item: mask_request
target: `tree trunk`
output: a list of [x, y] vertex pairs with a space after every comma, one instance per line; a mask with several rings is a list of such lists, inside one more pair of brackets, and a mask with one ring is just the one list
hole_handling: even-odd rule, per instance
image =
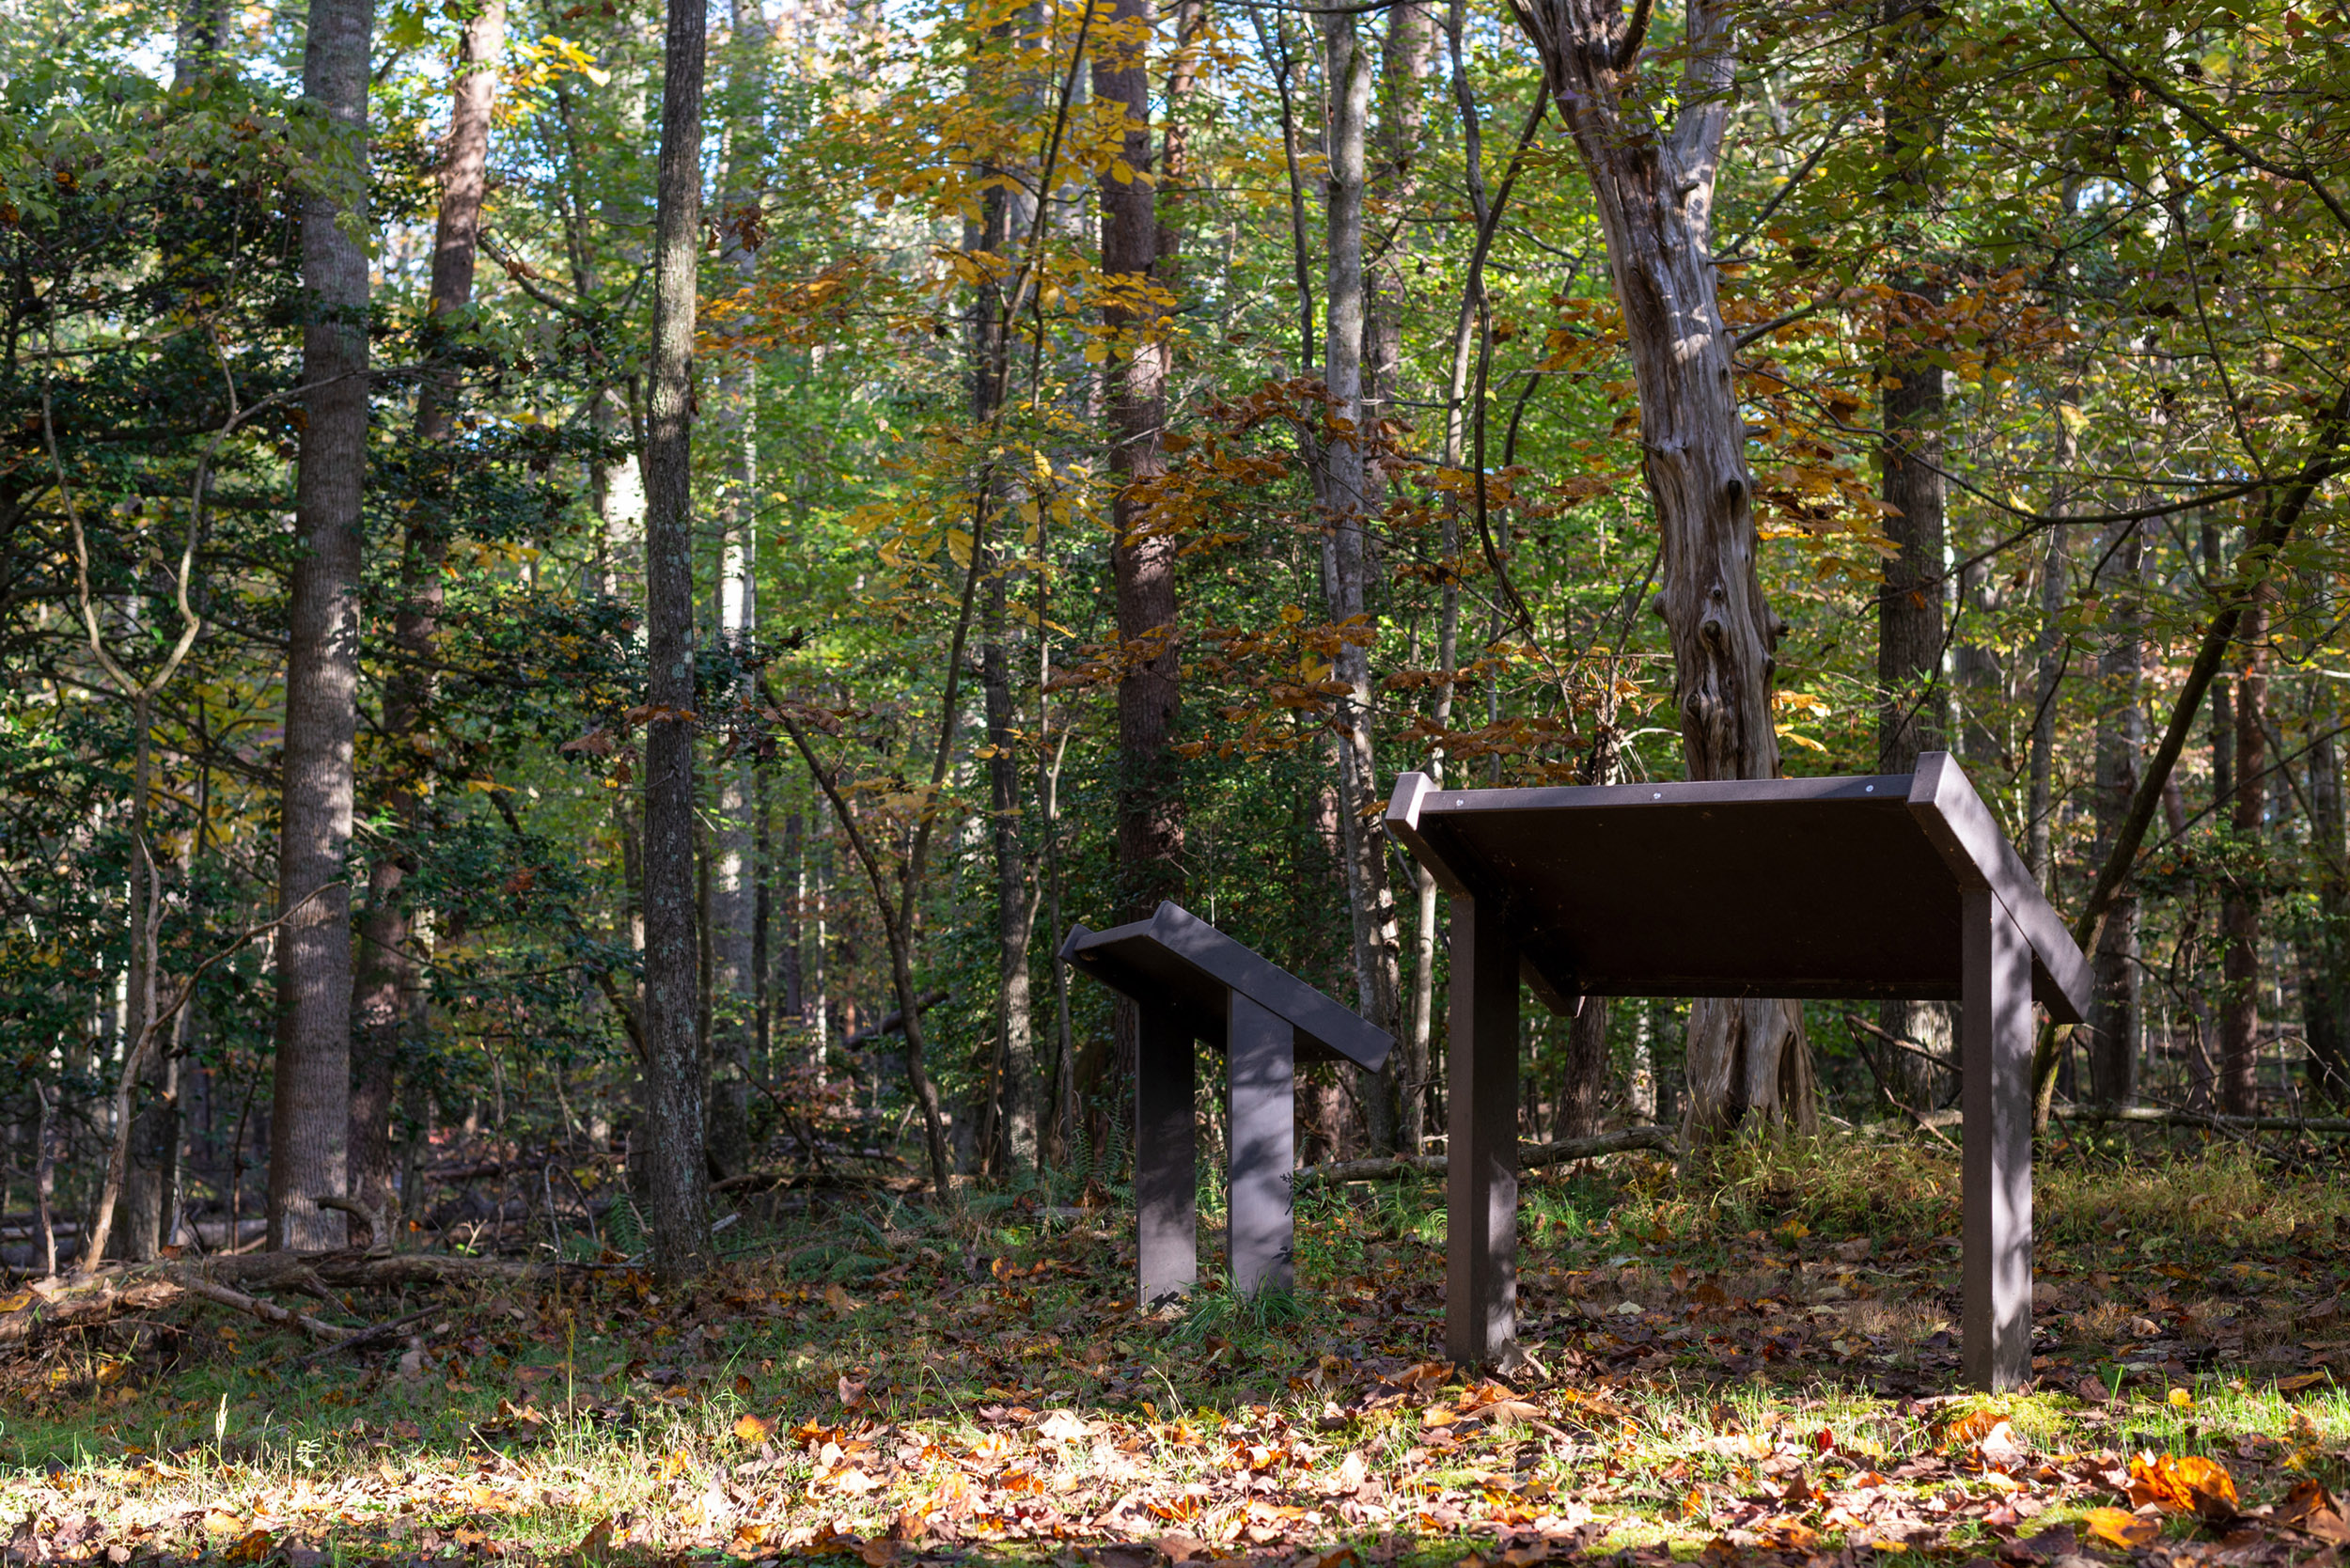
[[1417, 157], [1426, 123], [1421, 91], [1433, 59], [1435, 27], [1425, 0], [1406, 0], [1390, 10], [1382, 52], [1375, 161], [1368, 180], [1379, 226], [1391, 236], [1376, 257], [1369, 259], [1376, 274], [1370, 285], [1368, 341], [1364, 379], [1366, 414], [1373, 421], [1390, 416], [1402, 387], [1402, 319], [1409, 292], [1408, 275], [1415, 230], [1411, 212], [1419, 191]]
[[[2099, 861], [2108, 854], [2137, 792], [2144, 729], [2140, 685], [2145, 619], [2142, 573], [2142, 531], [2136, 524], [2124, 524], [2108, 542], [2107, 556], [2111, 580], [2106, 601], [2110, 606], [2097, 687], [2095, 821]], [[2091, 1099], [2106, 1107], [2135, 1104], [2141, 1035], [2138, 899], [2127, 892], [2115, 900], [2092, 962], [2093, 989], [2089, 1020], [2088, 1054]]]
[[[1340, 788], [1340, 851], [1345, 861], [1359, 1011], [1391, 1036], [1399, 1029], [1400, 934], [1383, 834], [1365, 813], [1381, 798], [1375, 763], [1369, 645], [1376, 621], [1367, 607], [1373, 568], [1367, 525], [1375, 483], [1371, 458], [1377, 414], [1365, 401], [1363, 366], [1366, 317], [1364, 214], [1367, 141], [1375, 67], [1354, 13], [1335, 9], [1323, 15], [1328, 102], [1324, 378], [1337, 431], [1321, 452], [1322, 500], [1327, 526], [1324, 568], [1328, 610], [1342, 637], [1333, 673], [1349, 689], [1339, 700], [1335, 748]], [[1358, 1089], [1372, 1153], [1393, 1152], [1401, 1116], [1393, 1057], [1380, 1070], [1360, 1072]]]
[[[1108, 367], [1109, 468], [1114, 492], [1112, 565], [1117, 618], [1124, 656], [1118, 692], [1118, 918], [1145, 918], [1161, 900], [1181, 898], [1184, 888], [1182, 784], [1173, 741], [1180, 696], [1174, 538], [1137, 531], [1147, 521], [1136, 487], [1165, 473], [1163, 439], [1170, 351], [1164, 314], [1152, 299], [1161, 236], [1149, 178], [1100, 180], [1102, 271], [1122, 299], [1103, 311], [1111, 340]], [[1122, 158], [1141, 177], [1152, 171], [1148, 49], [1126, 29], [1152, 26], [1152, 0], [1113, 0], [1108, 17], [1123, 36], [1097, 44], [1091, 65], [1095, 99], [1124, 116]], [[1116, 1004], [1112, 1051], [1089, 1050], [1078, 1066], [1079, 1087], [1097, 1108], [1122, 1104], [1135, 1031], [1131, 1002]], [[1104, 1148], [1107, 1128], [1097, 1120], [1093, 1127], [1096, 1153]]]
[[2266, 719], [2267, 715], [2269, 590], [2264, 588], [2246, 609], [2239, 639], [2244, 661], [2234, 693], [2236, 787], [2232, 805], [2230, 874], [2222, 902], [2223, 991], [2218, 1069], [2218, 1101], [2224, 1114], [2257, 1114], [2258, 1005], [2263, 904], [2262, 880], [2265, 873], [2264, 818], [2267, 792]]
[[[1034, 907], [1027, 891], [1028, 855], [1022, 832], [1023, 794], [1019, 742], [1015, 731], [1010, 617], [1011, 558], [1020, 551], [998, 525], [986, 559], [991, 578], [980, 653], [994, 860], [998, 973], [994, 1046], [983, 1079], [982, 1163], [988, 1173], [999, 1176], [1036, 1160], [1035, 1079], [1029, 949]], [[1035, 214], [1025, 195], [1000, 186], [987, 191], [978, 229], [968, 236], [970, 247], [991, 258], [978, 288], [973, 319], [971, 415], [976, 425], [993, 429], [1009, 392], [1010, 327], [1000, 280], [1013, 263], [1018, 236], [1029, 229]], [[989, 41], [999, 48], [1014, 41], [1010, 23], [996, 28]], [[1012, 495], [989, 495], [984, 501], [999, 508], [1012, 503]]]
[[693, 360], [701, 222], [700, 149], [706, 38], [706, 0], [668, 0], [653, 266], [653, 318], [645, 463], [647, 491], [646, 557], [649, 691], [642, 855], [646, 936], [647, 1156], [654, 1273], [667, 1282], [696, 1278], [711, 1262], [700, 1043], [697, 1037], [698, 964], [696, 915], [694, 748], [697, 692], [694, 628], [691, 468]]
[[345, 144], [343, 155], [321, 166], [322, 187], [302, 208], [304, 279], [312, 312], [304, 328], [305, 419], [299, 444], [295, 504], [297, 557], [292, 571], [286, 666], [278, 910], [295, 912], [275, 941], [277, 1011], [268, 1196], [268, 1239], [272, 1249], [308, 1250], [342, 1246], [345, 1216], [316, 1202], [346, 1192], [352, 973], [346, 854], [352, 828], [362, 521], [368, 428], [367, 133], [373, 0], [311, 0], [304, 68], [304, 92]]
[[[1912, 773], [1922, 751], [1944, 747], [1948, 693], [1941, 679], [1946, 626], [1946, 488], [1943, 474], [1946, 397], [1943, 372], [1931, 356], [1935, 334], [1928, 318], [1942, 297], [1938, 271], [1925, 257], [1935, 197], [1935, 151], [1939, 125], [1938, 73], [1942, 55], [1933, 31], [1941, 11], [1912, 0], [1887, 0], [1883, 13], [1889, 78], [1884, 102], [1891, 295], [1882, 308], [1880, 490], [1888, 510], [1883, 524], [1899, 553], [1886, 564], [1877, 598], [1878, 771], [1888, 774]], [[1882, 1059], [1882, 1084], [1898, 1109], [1924, 1112], [1939, 1104], [1941, 1075], [1929, 1059], [1913, 1052], [1863, 1045]], [[1879, 1026], [1889, 1034], [1947, 1057], [1952, 1045], [1951, 1008], [1947, 1004], [1903, 999], [1879, 1004]]]
[[2346, 830], [2341, 762], [2331, 728], [2335, 711], [2330, 700], [2321, 699], [2311, 713], [2308, 768], [2311, 841], [2318, 859], [2317, 914], [2311, 932], [2301, 944], [2303, 1030], [2310, 1053], [2306, 1070], [2310, 1097], [2321, 1103], [2350, 1105], [2350, 941], [2345, 941], [2345, 923], [2350, 921], [2350, 830]]
[[[382, 728], [392, 777], [385, 801], [398, 824], [394, 843], [375, 857], [357, 946], [350, 1112], [351, 1191], [363, 1205], [389, 1216], [399, 1208], [399, 1154], [391, 1136], [401, 1045], [419, 1002], [421, 971], [411, 949], [415, 935], [401, 893], [425, 829], [418, 783], [426, 762], [417, 744], [429, 727], [433, 687], [431, 666], [444, 596], [442, 570], [453, 524], [446, 497], [453, 474], [429, 469], [430, 493], [409, 517], [403, 546], [400, 599], [394, 625], [395, 665], [386, 676]], [[444, 144], [440, 197], [427, 318], [428, 353], [443, 357], [456, 319], [472, 304], [494, 100], [505, 26], [505, 0], [487, 0], [467, 23], [460, 45], [448, 131]], [[446, 446], [454, 432], [458, 378], [453, 367], [440, 366], [424, 379], [415, 417], [417, 444], [428, 451]]]
[[[1693, 780], [1772, 778], [1779, 768], [1771, 705], [1775, 643], [1786, 627], [1765, 603], [1759, 578], [1744, 427], [1710, 252], [1710, 217], [1719, 150], [1738, 64], [1727, 0], [1693, 0], [1673, 54], [1684, 62], [1669, 134], [1644, 103], [1627, 115], [1622, 100], [1637, 66], [1638, 38], [1619, 33], [1620, 12], [1605, 0], [1531, 0], [1517, 12], [1545, 60], [1546, 82], [1591, 180], [1627, 339], [1640, 410], [1644, 474], [1661, 531], [1659, 603], [1675, 657], [1675, 702], [1687, 773]], [[1687, 1137], [1693, 1146], [1715, 1141], [1749, 1120], [1810, 1128], [1817, 1121], [1800, 1007], [1783, 1000], [1702, 998], [1692, 1007], [1689, 1027]]]

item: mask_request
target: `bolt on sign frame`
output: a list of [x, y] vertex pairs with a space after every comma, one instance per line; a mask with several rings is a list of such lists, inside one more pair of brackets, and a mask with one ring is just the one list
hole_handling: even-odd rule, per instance
[[1229, 1101], [1228, 1245], [1231, 1287], [1242, 1294], [1293, 1288], [1294, 1063], [1344, 1060], [1375, 1071], [1391, 1049], [1391, 1038], [1352, 1011], [1169, 901], [1149, 919], [1097, 932], [1074, 924], [1058, 953], [1063, 961], [1133, 999], [1137, 1010], [1136, 1190], [1141, 1308], [1151, 1310], [1188, 1293], [1197, 1278], [1195, 1039], [1226, 1055]]
[[2029, 1376], [2031, 1309], [2030, 1058], [2035, 997], [2060, 1022], [2079, 1023], [2091, 991], [2091, 971], [2075, 943], [1952, 757], [1924, 753], [1914, 775], [1526, 789], [1449, 790], [1415, 772], [1398, 779], [1386, 824], [1450, 895], [1447, 1353], [1464, 1366], [1496, 1361], [1514, 1341], [1518, 1013], [1521, 978], [1558, 1013], [1591, 996], [1954, 999], [1962, 1002], [1964, 1372], [1974, 1387], [2010, 1388]]

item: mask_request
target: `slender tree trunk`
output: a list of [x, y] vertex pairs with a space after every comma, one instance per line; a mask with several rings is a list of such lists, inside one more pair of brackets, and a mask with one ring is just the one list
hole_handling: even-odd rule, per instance
[[[1659, 602], [1676, 661], [1674, 703], [1691, 779], [1772, 778], [1779, 769], [1771, 702], [1776, 642], [1786, 627], [1765, 602], [1759, 577], [1745, 433], [1710, 250], [1710, 216], [1721, 142], [1738, 66], [1728, 0], [1693, 0], [1672, 55], [1683, 63], [1673, 94], [1680, 105], [1668, 133], [1645, 102], [1626, 112], [1623, 101], [1638, 71], [1639, 37], [1623, 33], [1622, 14], [1609, 0], [1534, 0], [1519, 11], [1544, 60], [1547, 88], [1568, 124], [1591, 181], [1624, 325], [1640, 410], [1644, 472], [1661, 534]], [[1800, 1007], [1783, 1000], [1706, 998], [1694, 1003], [1689, 1020], [1687, 1135], [1693, 1145], [1710, 1143], [1748, 1121], [1812, 1127], [1817, 1121]]]
[[2223, 990], [2219, 1049], [2218, 1099], [2224, 1114], [2257, 1114], [2258, 1011], [2263, 904], [2262, 881], [2265, 873], [2266, 739], [2269, 602], [2273, 591], [2264, 588], [2245, 612], [2239, 643], [2244, 657], [2234, 698], [2236, 778], [2232, 818], [2231, 874], [2222, 902]]
[[[1035, 1079], [1029, 949], [1034, 906], [1027, 890], [1029, 857], [1022, 831], [1024, 790], [1014, 716], [1010, 616], [1012, 563], [1021, 544], [998, 524], [986, 563], [990, 577], [982, 639], [981, 665], [995, 879], [998, 977], [993, 1053], [982, 1082], [986, 1092], [981, 1142], [983, 1168], [999, 1176], [1036, 1160]], [[1010, 328], [1001, 281], [1014, 262], [1015, 241], [1035, 221], [1031, 204], [1010, 189], [989, 189], [970, 246], [987, 259], [975, 302], [971, 413], [976, 426], [994, 427], [1009, 391]], [[998, 48], [1014, 41], [1012, 24], [1006, 23], [989, 39]], [[1014, 498], [989, 496], [987, 502], [1002, 508]]]
[[[401, 1045], [420, 999], [421, 971], [412, 949], [414, 934], [401, 894], [425, 827], [419, 786], [425, 755], [416, 745], [428, 728], [434, 686], [431, 670], [444, 595], [442, 572], [453, 522], [447, 495], [456, 475], [436, 467], [426, 476], [431, 491], [409, 515], [401, 563], [401, 592], [394, 628], [395, 664], [386, 678], [382, 727], [392, 779], [385, 800], [398, 824], [394, 843], [375, 855], [356, 953], [350, 1119], [351, 1188], [363, 1205], [390, 1216], [398, 1206], [399, 1154], [391, 1136]], [[506, 0], [487, 0], [466, 24], [460, 47], [447, 135], [444, 143], [440, 198], [427, 319], [428, 353], [439, 359], [472, 301], [498, 60], [503, 49]], [[456, 370], [444, 363], [423, 381], [415, 414], [415, 439], [428, 451], [446, 447], [453, 433], [458, 397]]]
[[[2098, 859], [2108, 854], [2137, 792], [2144, 729], [2140, 685], [2145, 619], [2142, 568], [2142, 532], [2137, 525], [2124, 524], [2109, 541], [2107, 642], [2099, 662], [2095, 811]], [[2093, 984], [2088, 1043], [2091, 1097], [2100, 1105], [2118, 1106], [2135, 1103], [2141, 1034], [2138, 899], [2134, 892], [2116, 898], [2092, 963]]]
[[321, 168], [324, 184], [302, 209], [304, 279], [309, 312], [304, 330], [305, 419], [299, 444], [295, 504], [297, 557], [292, 572], [286, 667], [278, 909], [295, 911], [276, 940], [277, 1016], [268, 1192], [268, 1243], [273, 1249], [306, 1250], [341, 1246], [344, 1217], [316, 1201], [346, 1193], [352, 974], [346, 854], [352, 828], [362, 526], [368, 426], [367, 129], [372, 0], [311, 0], [304, 68], [305, 93], [345, 144], [342, 156]]
[[711, 1262], [700, 1042], [697, 1038], [698, 961], [696, 924], [694, 745], [697, 694], [694, 627], [691, 467], [693, 355], [701, 222], [700, 155], [706, 39], [706, 0], [668, 0], [653, 264], [653, 320], [645, 465], [648, 499], [646, 559], [650, 719], [647, 728], [643, 836], [649, 1194], [655, 1274], [672, 1282], [698, 1277]]
[[[1340, 789], [1340, 851], [1345, 866], [1360, 1012], [1392, 1036], [1399, 1028], [1400, 933], [1383, 835], [1365, 812], [1380, 796], [1373, 746], [1373, 698], [1368, 653], [1375, 621], [1369, 609], [1372, 560], [1367, 525], [1374, 490], [1371, 455], [1377, 414], [1365, 403], [1363, 367], [1367, 306], [1364, 265], [1367, 139], [1375, 68], [1355, 14], [1336, 9], [1322, 16], [1328, 99], [1324, 378], [1337, 431], [1322, 450], [1322, 497], [1328, 533], [1324, 555], [1328, 612], [1344, 638], [1334, 661], [1336, 678], [1349, 688], [1340, 699], [1335, 747]], [[1359, 1074], [1358, 1091], [1373, 1152], [1392, 1152], [1401, 1118], [1393, 1057], [1378, 1071]]]
[[2317, 917], [2301, 945], [2303, 1031], [2310, 1052], [2306, 1069], [2309, 1095], [2320, 1104], [2350, 1105], [2350, 829], [2346, 829], [2341, 759], [2332, 729], [2336, 710], [2329, 697], [2322, 696], [2311, 713], [2311, 739], [2308, 760], [2311, 846], [2318, 859]]
[[[1941, 678], [1946, 625], [1946, 488], [1942, 474], [1946, 400], [1943, 372], [1934, 360], [1930, 314], [1942, 299], [1938, 270], [1927, 257], [1927, 233], [1937, 199], [1935, 176], [1941, 49], [1934, 31], [1942, 11], [1914, 0], [1887, 0], [1883, 12], [1888, 84], [1884, 105], [1890, 296], [1882, 307], [1880, 490], [1888, 511], [1883, 524], [1899, 551], [1886, 565], [1877, 597], [1878, 772], [1901, 775], [1914, 770], [1920, 752], [1946, 746], [1944, 717], [1950, 698]], [[1946, 1057], [1951, 1046], [1951, 1009], [1946, 1004], [1904, 999], [1880, 1004], [1880, 1027]], [[1923, 1111], [1937, 1104], [1940, 1074], [1915, 1052], [1880, 1049], [1885, 1088], [1900, 1108]]]
[[1386, 237], [1371, 259], [1364, 403], [1371, 420], [1395, 417], [1403, 372], [1403, 318], [1408, 299], [1414, 235], [1412, 210], [1420, 191], [1417, 157], [1426, 122], [1422, 87], [1432, 65], [1436, 30], [1426, 0], [1406, 0], [1390, 10], [1382, 53], [1374, 165], [1368, 179], [1374, 228]]

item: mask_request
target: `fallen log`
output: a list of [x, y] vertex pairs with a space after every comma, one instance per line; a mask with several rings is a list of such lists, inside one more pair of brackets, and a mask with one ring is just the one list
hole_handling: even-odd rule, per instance
[[[1666, 1127], [1648, 1126], [1619, 1130], [1589, 1137], [1519, 1146], [1518, 1164], [1523, 1170], [1643, 1149], [1678, 1155], [1681, 1147], [1677, 1134]], [[1447, 1155], [1417, 1155], [1333, 1162], [1296, 1170], [1292, 1184], [1297, 1188], [1413, 1176], [1442, 1176], [1449, 1171]]]
[[2083, 1121], [2154, 1124], [2229, 1131], [2291, 1131], [2324, 1136], [2350, 1136], [2350, 1119], [2227, 1115], [2150, 1106], [2104, 1107], [2076, 1106], [2053, 1108], [2051, 1114], [2056, 1119]]

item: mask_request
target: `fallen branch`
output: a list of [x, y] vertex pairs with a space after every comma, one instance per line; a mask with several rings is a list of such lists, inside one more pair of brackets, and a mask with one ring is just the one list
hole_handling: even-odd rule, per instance
[[[1518, 1151], [1518, 1168], [1528, 1169], [1647, 1148], [1678, 1156], [1680, 1150], [1679, 1137], [1670, 1129], [1654, 1125], [1619, 1130], [1588, 1137], [1539, 1144], [1522, 1144]], [[1298, 1169], [1292, 1181], [1296, 1188], [1412, 1176], [1439, 1176], [1448, 1173], [1449, 1164], [1447, 1155], [1418, 1155], [1333, 1162]]]
[[340, 1341], [322, 1345], [303, 1356], [303, 1364], [307, 1365], [329, 1356], [342, 1352], [356, 1351], [393, 1337], [400, 1330], [425, 1318], [450, 1310], [446, 1304], [437, 1303], [397, 1318], [358, 1331]]
[[200, 1277], [173, 1276], [171, 1281], [187, 1294], [245, 1313], [274, 1326], [294, 1328], [312, 1338], [337, 1346], [363, 1332], [337, 1325], [287, 1309]]
[[2226, 1115], [2149, 1106], [2106, 1107], [2056, 1107], [2051, 1114], [2058, 1119], [2094, 1122], [2118, 1122], [2193, 1127], [2213, 1130], [2290, 1131], [2324, 1136], [2350, 1136], [2350, 1119]]

